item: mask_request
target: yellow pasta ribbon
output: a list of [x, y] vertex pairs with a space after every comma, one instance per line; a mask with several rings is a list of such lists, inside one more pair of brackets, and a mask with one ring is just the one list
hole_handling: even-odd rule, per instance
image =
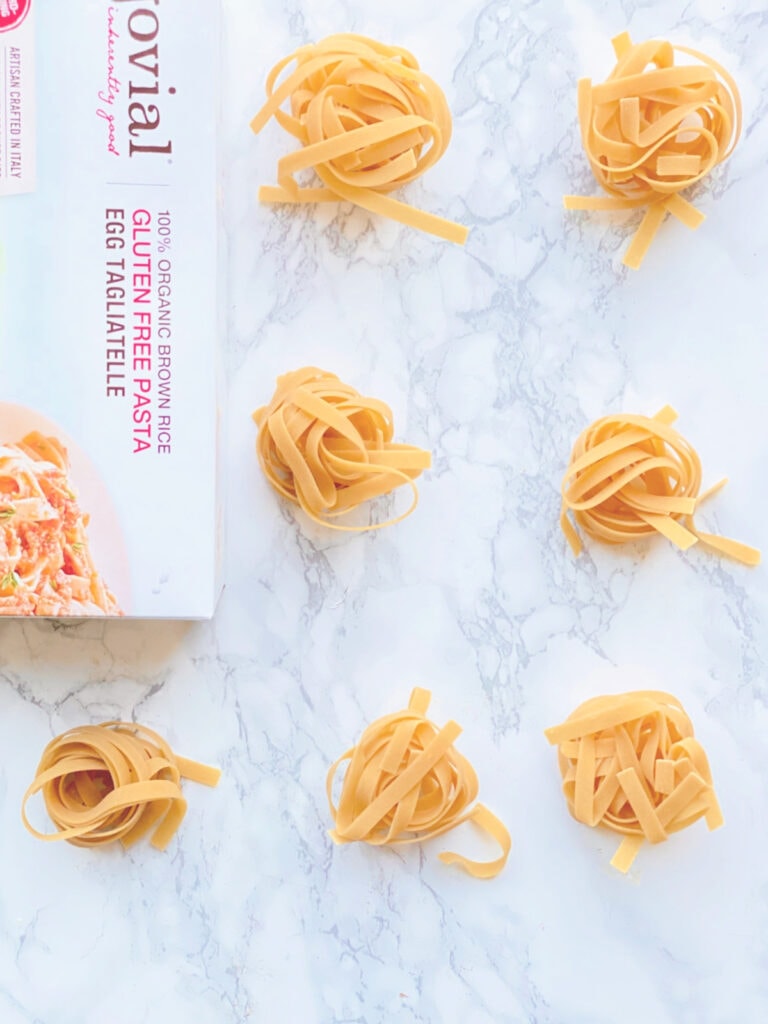
[[602, 826], [625, 836], [610, 864], [627, 873], [644, 842], [659, 843], [703, 817], [711, 831], [724, 823], [715, 793], [709, 764], [703, 748], [694, 737], [692, 725], [679, 700], [664, 691], [637, 691], [623, 694], [596, 697], [579, 706], [562, 724], [544, 731], [550, 743], [557, 746], [564, 793], [571, 815], [578, 821], [591, 827]]
[[[80, 847], [104, 846], [119, 841], [126, 849], [154, 829], [151, 845], [163, 851], [174, 836], [186, 813], [187, 805], [180, 786], [181, 778], [216, 787], [221, 774], [220, 770], [177, 756], [158, 734], [140, 724], [116, 722], [74, 728], [55, 739], [45, 748], [34, 781], [25, 794], [22, 807], [22, 821], [33, 836], [45, 841], [65, 840]], [[38, 832], [29, 822], [26, 808], [30, 799], [41, 791], [49, 817], [58, 831], [51, 834]]]
[[[499, 843], [502, 850], [500, 858], [490, 862], [478, 862], [456, 853], [441, 853], [438, 858], [446, 864], [456, 864], [475, 878], [494, 878], [504, 869], [511, 847], [511, 838], [504, 824], [481, 803], [469, 808], [478, 795], [478, 780], [472, 765], [454, 749], [453, 743], [462, 730], [456, 722], [450, 720], [441, 730], [426, 718], [431, 696], [429, 691], [415, 687], [407, 709], [379, 719], [366, 729], [358, 744], [341, 756], [329, 770], [327, 781], [328, 800], [335, 827], [329, 834], [337, 844], [360, 841], [377, 846], [391, 846], [417, 843], [443, 834], [470, 820]], [[338, 807], [333, 802], [332, 789], [337, 772], [344, 760], [348, 762]]]
[[[392, 441], [394, 429], [391, 409], [384, 402], [365, 397], [334, 375], [313, 367], [305, 367], [278, 378], [276, 391], [270, 403], [252, 414], [258, 427], [257, 452], [260, 464], [272, 487], [281, 495], [299, 506], [315, 523], [335, 529], [349, 531], [376, 529], [399, 522], [414, 510], [418, 502], [418, 492], [414, 481], [431, 463], [430, 453], [422, 449]], [[357, 527], [332, 522], [334, 518], [354, 510], [365, 502], [390, 492], [404, 484], [411, 487], [413, 498], [410, 507], [402, 514], [384, 523]]]
[[[258, 198], [267, 203], [313, 203], [346, 200], [373, 212], [461, 245], [466, 241], [468, 228], [417, 209], [386, 195], [421, 176], [442, 157], [452, 135], [452, 118], [442, 89], [420, 69], [417, 59], [405, 49], [389, 46], [357, 34], [337, 34], [298, 49], [273, 67], [266, 81], [267, 101], [251, 123], [252, 131], [259, 133], [273, 116], [303, 147], [278, 161], [278, 187], [262, 186]], [[299, 187], [295, 175], [313, 168], [323, 187]], [[295, 68], [281, 81], [284, 70], [295, 61]], [[290, 114], [281, 108], [290, 100]]]
[[[680, 193], [699, 182], [730, 155], [741, 134], [742, 111], [740, 95], [733, 77], [717, 62], [699, 51], [657, 39], [634, 45], [626, 32], [612, 40], [617, 62], [606, 82], [595, 86], [589, 78], [578, 81], [578, 112], [583, 146], [594, 175], [609, 197], [565, 196], [565, 207], [574, 210], [619, 210], [648, 207], [644, 217], [624, 257], [624, 265], [638, 270], [667, 212], [693, 230], [705, 219]], [[698, 62], [675, 64], [675, 53]]]
[[598, 419], [581, 434], [574, 445], [569, 466], [562, 483], [561, 527], [575, 555], [582, 551], [581, 540], [569, 517], [590, 536], [607, 543], [618, 544], [660, 533], [683, 551], [699, 542], [718, 553], [750, 566], [759, 565], [761, 555], [758, 550], [731, 539], [699, 531], [694, 522], [694, 514], [701, 503], [725, 486], [725, 478], [700, 495], [702, 473], [700, 460], [692, 445], [670, 425], [677, 419], [677, 412], [668, 406], [652, 417], [619, 414]]

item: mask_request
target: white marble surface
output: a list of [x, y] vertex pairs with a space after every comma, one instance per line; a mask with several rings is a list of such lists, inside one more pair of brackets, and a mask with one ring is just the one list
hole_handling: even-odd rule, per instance
[[[707, 479], [732, 478], [701, 518], [714, 528], [768, 549], [765, 427], [768, 213], [764, 193], [768, 139], [768, 17], [763, 0], [618, 3], [560, 0], [430, 2], [227, 0], [226, 202], [231, 249], [227, 473], [229, 545], [225, 594], [213, 625], [0, 623], [0, 1021], [4, 1024], [236, 1024], [426, 1022], [572, 1024], [753, 1024], [768, 1012], [766, 573], [727, 565], [699, 550], [681, 556], [662, 541], [622, 552], [594, 549], [574, 562], [558, 530], [558, 486], [571, 440], [589, 420], [609, 410], [651, 412], [670, 401], [702, 456]], [[455, 141], [443, 161], [407, 197], [473, 227], [465, 251], [346, 209], [310, 213], [258, 207], [254, 194], [288, 141], [274, 125], [256, 140], [246, 126], [260, 102], [265, 70], [294, 44], [351, 29], [409, 46], [446, 89], [455, 117]], [[640, 274], [618, 265], [632, 225], [612, 216], [564, 215], [561, 194], [594, 189], [579, 146], [574, 109], [576, 76], [610, 69], [609, 37], [627, 26], [637, 38], [664, 34], [723, 58], [742, 86], [747, 128], [735, 156], [699, 198], [708, 219], [697, 235], [668, 222]], [[727, 826], [710, 835], [702, 823], [659, 848], [644, 851], [628, 879], [607, 867], [616, 838], [574, 824], [561, 801], [555, 755], [541, 734], [587, 696], [642, 681], [670, 689], [684, 700], [710, 756]], [[297, 518], [270, 494], [255, 465], [250, 410], [269, 396], [277, 373], [313, 362], [393, 404], [399, 436], [435, 452], [416, 515], [395, 529], [357, 537], [330, 535]], [[479, 769], [482, 799], [508, 821], [515, 845], [504, 875], [480, 884], [437, 861], [440, 848], [473, 848], [471, 834], [400, 853], [331, 845], [324, 787], [326, 768], [374, 717], [403, 706], [415, 684], [433, 688], [433, 718], [464, 723], [460, 747]], [[164, 732], [181, 752], [222, 765], [225, 778], [216, 792], [188, 786], [189, 816], [170, 851], [90, 852], [33, 842], [19, 823], [19, 801], [47, 739], [73, 724], [130, 716]]]

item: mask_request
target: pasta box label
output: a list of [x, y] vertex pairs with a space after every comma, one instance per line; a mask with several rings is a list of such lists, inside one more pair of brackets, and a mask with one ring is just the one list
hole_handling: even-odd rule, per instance
[[0, 197], [32, 191], [35, 183], [35, 151], [34, 46], [33, 21], [31, 14], [31, 0], [0, 0]]
[[31, 6], [31, 0], [0, 0], [0, 31], [6, 32], [16, 28], [21, 25], [28, 13]]
[[210, 618], [217, 600], [220, 535], [217, 462], [220, 237], [218, 215], [218, 131], [219, 5], [211, 0], [84, 0], [68, 4], [29, 0], [0, 0], [0, 615], [74, 616], [91, 615]]

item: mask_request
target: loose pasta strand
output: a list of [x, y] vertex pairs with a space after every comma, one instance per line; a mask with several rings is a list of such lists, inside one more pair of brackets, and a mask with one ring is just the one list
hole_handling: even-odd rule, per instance
[[619, 544], [660, 533], [683, 551], [699, 542], [717, 553], [750, 566], [760, 564], [759, 550], [728, 538], [702, 532], [696, 526], [693, 515], [701, 503], [725, 485], [725, 479], [701, 494], [701, 463], [693, 446], [671, 426], [678, 415], [669, 405], [653, 417], [620, 414], [605, 417], [596, 421], [581, 434], [574, 445], [569, 466], [562, 483], [561, 527], [575, 556], [583, 550], [581, 540], [571, 520], [592, 537], [605, 543]]
[[[574, 210], [648, 209], [624, 257], [624, 265], [638, 270], [667, 212], [693, 230], [703, 222], [704, 216], [679, 194], [699, 182], [730, 155], [741, 134], [742, 110], [739, 90], [732, 76], [717, 62], [700, 51], [658, 40], [633, 45], [627, 32], [613, 39], [617, 63], [605, 83], [594, 85], [590, 79], [581, 79], [578, 88], [578, 114], [583, 146], [593, 172], [608, 197], [565, 196], [565, 207]], [[675, 54], [683, 54], [697, 63], [675, 64]]]
[[[504, 824], [482, 804], [471, 805], [478, 795], [478, 779], [471, 765], [452, 745], [462, 729], [453, 720], [440, 729], [425, 717], [432, 694], [416, 687], [412, 692], [408, 708], [378, 720], [366, 729], [358, 744], [341, 756], [329, 770], [327, 784], [329, 806], [335, 825], [330, 835], [337, 844], [360, 841], [377, 846], [392, 846], [416, 843], [441, 835], [470, 820], [496, 841], [502, 850], [501, 856], [490, 862], [479, 862], [448, 851], [438, 856], [444, 863], [457, 865], [475, 878], [493, 878], [504, 868], [511, 848], [511, 838]], [[332, 798], [333, 784], [339, 767], [348, 760], [338, 807]]]
[[[353, 34], [339, 34], [300, 48], [277, 64], [267, 77], [267, 102], [250, 123], [254, 132], [259, 133], [273, 116], [303, 147], [278, 161], [278, 187], [264, 186], [258, 195], [263, 202], [297, 204], [346, 200], [370, 211], [462, 245], [469, 231], [456, 223], [414, 208], [387, 195], [419, 177], [441, 158], [451, 139], [452, 121], [445, 97], [439, 86], [419, 68], [418, 62], [408, 51]], [[321, 187], [300, 187], [295, 175], [312, 168], [320, 179]], [[290, 100], [290, 115], [281, 108]], [[294, 62], [296, 66], [283, 78], [283, 73]]]
[[660, 691], [637, 691], [623, 694], [594, 697], [578, 707], [562, 724], [544, 731], [550, 743], [557, 746], [564, 793], [570, 813], [578, 821], [591, 827], [603, 826], [624, 836], [610, 864], [619, 870], [627, 873], [644, 842], [659, 843], [704, 817], [710, 831], [724, 824], [706, 755], [694, 737], [691, 722], [678, 699]]

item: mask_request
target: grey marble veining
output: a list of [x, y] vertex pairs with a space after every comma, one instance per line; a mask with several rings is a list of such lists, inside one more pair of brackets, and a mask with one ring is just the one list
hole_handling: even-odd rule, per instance
[[[225, 0], [227, 44], [225, 149], [229, 284], [226, 590], [214, 624], [0, 622], [0, 865], [0, 1021], [4, 1024], [294, 1024], [459, 1024], [758, 1024], [768, 1011], [768, 869], [764, 855], [768, 718], [765, 573], [721, 562], [703, 551], [676, 552], [662, 540], [616, 552], [594, 547], [574, 561], [558, 529], [559, 485], [572, 440], [590, 420], [610, 410], [652, 413], [669, 401], [680, 411], [679, 427], [701, 453], [706, 482], [731, 481], [700, 513], [708, 527], [768, 549], [765, 429], [768, 212], [763, 196], [768, 148], [768, 14], [759, 0], [617, 3], [570, 0], [403, 2]], [[440, 164], [407, 191], [407, 200], [471, 226], [463, 251], [344, 206], [306, 210], [258, 206], [255, 193], [291, 143], [273, 122], [257, 139], [247, 130], [271, 63], [300, 43], [349, 29], [408, 46], [445, 89], [454, 115], [454, 141]], [[667, 221], [639, 274], [619, 264], [637, 218], [563, 212], [563, 193], [597, 191], [580, 148], [575, 112], [575, 79], [611, 69], [610, 37], [626, 27], [637, 39], [661, 34], [713, 54], [737, 76], [745, 102], [745, 133], [734, 155], [697, 196], [708, 219], [696, 235]], [[560, 796], [556, 759], [541, 733], [593, 693], [642, 685], [672, 690], [684, 701], [711, 761], [727, 827], [709, 835], [703, 823], [642, 854], [626, 879], [607, 866], [617, 839], [573, 823]], [[315, 527], [276, 500], [257, 470], [251, 410], [269, 398], [277, 374], [309, 362], [392, 404], [398, 436], [435, 453], [416, 514], [394, 529], [341, 537]], [[481, 884], [438, 862], [439, 849], [487, 850], [470, 832], [399, 852], [332, 846], [325, 792], [326, 769], [372, 719], [405, 705], [414, 684], [433, 689], [432, 717], [466, 726], [458, 746], [478, 767], [482, 799], [508, 823], [515, 843], [505, 874]], [[134, 718], [164, 733], [179, 752], [223, 767], [219, 789], [186, 786], [190, 812], [166, 855], [142, 845], [125, 854], [37, 844], [20, 827], [19, 804], [44, 744], [65, 727], [116, 717]]]

